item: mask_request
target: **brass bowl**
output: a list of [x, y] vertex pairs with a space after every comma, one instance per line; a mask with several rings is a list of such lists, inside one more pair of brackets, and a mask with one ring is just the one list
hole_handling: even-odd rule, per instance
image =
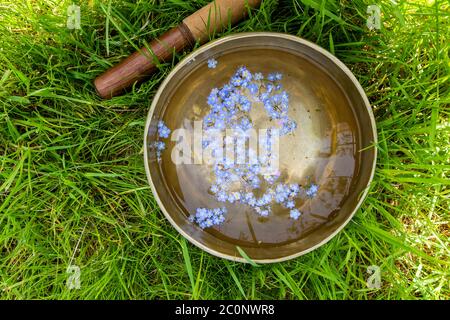
[[[377, 137], [374, 117], [363, 89], [349, 69], [339, 60], [321, 47], [297, 37], [280, 33], [256, 32], [231, 35], [202, 46], [179, 62], [166, 78], [155, 95], [148, 114], [144, 138], [144, 157], [147, 176], [153, 193], [163, 213], [178, 232], [195, 245], [216, 256], [236, 261], [245, 262], [237, 247], [241, 248], [252, 260], [261, 263], [279, 262], [297, 257], [311, 251], [330, 240], [347, 224], [358, 209], [367, 194], [375, 170]], [[253, 72], [280, 72], [284, 74], [283, 85], [290, 95], [290, 116], [298, 121], [298, 132], [280, 143], [280, 166], [290, 180], [305, 183], [312, 178], [321, 186], [316, 197], [301, 205], [302, 216], [297, 222], [286, 218], [286, 213], [281, 211], [268, 218], [262, 218], [240, 205], [228, 205], [227, 221], [223, 226], [202, 230], [186, 218], [197, 208], [210, 205], [214, 201], [204, 184], [209, 179], [200, 165], [176, 165], [172, 163], [170, 149], [175, 142], [166, 141], [168, 149], [162, 156], [162, 161], [157, 160], [151, 144], [156, 138], [156, 124], [162, 118], [171, 129], [185, 126], [187, 119], [198, 119], [205, 114], [207, 95], [212, 88], [222, 86], [239, 65], [245, 65]], [[206, 64], [209, 58], [214, 58], [219, 62], [216, 69], [207, 69]]]

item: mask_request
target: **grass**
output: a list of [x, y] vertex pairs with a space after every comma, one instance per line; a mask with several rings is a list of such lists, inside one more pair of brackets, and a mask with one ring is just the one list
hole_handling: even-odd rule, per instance
[[[42, 0], [13, 1], [5, 0], [0, 6], [0, 299], [220, 299], [450, 299], [450, 240], [449, 173], [450, 169], [449, 68], [449, 3], [445, 1], [377, 1], [265, 0], [260, 10], [252, 11], [249, 19], [223, 33], [228, 34], [243, 31], [276, 31], [290, 33], [312, 41], [331, 51], [353, 71], [368, 95], [376, 118], [379, 137], [377, 171], [367, 199], [350, 224], [331, 241], [317, 250], [289, 262], [257, 267], [229, 262], [212, 256], [186, 242], [162, 216], [147, 184], [143, 163], [142, 137], [146, 115], [154, 93], [173, 66], [184, 54], [161, 66], [151, 79], [128, 94], [109, 100], [98, 99], [92, 85], [92, 79], [152, 38], [175, 26], [186, 16], [202, 6], [206, 1], [103, 0], [73, 1], [81, 6], [81, 30], [66, 29], [67, 7], [72, 1]], [[377, 2], [382, 11], [382, 29], [370, 31], [366, 26], [367, 6]], [[66, 268], [72, 264], [81, 267], [81, 289], [68, 290]], [[378, 290], [366, 286], [369, 265], [380, 265], [382, 284]]]

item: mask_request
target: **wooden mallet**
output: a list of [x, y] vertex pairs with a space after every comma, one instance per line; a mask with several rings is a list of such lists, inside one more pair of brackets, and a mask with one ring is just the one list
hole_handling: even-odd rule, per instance
[[179, 52], [184, 49], [191, 48], [197, 42], [202, 43], [206, 42], [211, 34], [222, 31], [229, 23], [234, 24], [246, 16], [249, 8], [254, 8], [260, 6], [261, 0], [217, 0], [210, 3], [196, 12], [184, 19], [180, 25], [168, 31], [158, 38], [149, 43], [150, 52], [145, 46], [115, 66], [109, 69], [94, 80], [95, 87], [99, 95], [103, 98], [107, 99], [120, 94], [127, 88], [138, 82], [142, 81], [157, 69], [157, 61], [169, 61], [175, 52]]

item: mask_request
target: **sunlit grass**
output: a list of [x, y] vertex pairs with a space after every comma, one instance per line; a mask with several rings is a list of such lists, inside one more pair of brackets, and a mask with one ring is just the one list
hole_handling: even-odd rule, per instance
[[[450, 236], [449, 175], [450, 168], [449, 71], [448, 45], [449, 31], [449, 4], [445, 1], [381, 1], [382, 29], [370, 31], [366, 26], [366, 8], [372, 1], [324, 1], [316, 0], [264, 1], [260, 10], [252, 12], [250, 18], [223, 34], [245, 31], [272, 31], [287, 32], [317, 43], [332, 52], [351, 68], [365, 89], [375, 113], [379, 138], [377, 171], [367, 199], [350, 224], [331, 241], [319, 249], [292, 261], [259, 267], [228, 262], [212, 256], [185, 242], [162, 216], [148, 186], [143, 165], [142, 140], [145, 118], [155, 90], [183, 53], [165, 65], [145, 83], [126, 95], [109, 100], [101, 100], [96, 95], [91, 82], [95, 77], [152, 38], [174, 26], [207, 1], [102, 1], [73, 1], [81, 5], [81, 30], [66, 29], [66, 10], [71, 1], [7, 1], [0, 3], [0, 297], [4, 299], [19, 298], [95, 299], [160, 298], [214, 299], [225, 298], [268, 299], [381, 299], [450, 298]], [[66, 270], [70, 263], [81, 267], [81, 289], [68, 291]], [[381, 289], [369, 289], [366, 284], [369, 265], [381, 266]]]

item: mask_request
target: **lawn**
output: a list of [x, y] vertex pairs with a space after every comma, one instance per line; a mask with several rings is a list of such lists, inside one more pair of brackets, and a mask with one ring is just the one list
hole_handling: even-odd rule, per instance
[[[275, 31], [293, 34], [316, 43], [333, 53], [353, 71], [367, 93], [376, 118], [379, 139], [376, 174], [365, 202], [345, 229], [324, 246], [302, 257], [286, 262], [257, 267], [231, 262], [211, 256], [184, 240], [167, 221], [159, 209], [148, 185], [144, 169], [142, 139], [147, 112], [157, 87], [184, 53], [166, 63], [146, 82], [125, 95], [104, 101], [96, 95], [92, 83], [94, 78], [154, 37], [175, 26], [185, 17], [208, 2], [201, 0], [74, 1], [81, 7], [81, 30], [67, 29], [67, 8], [73, 1], [43, 0], [3, 0], [0, 8], [0, 299], [370, 299], [450, 299], [450, 167], [449, 22], [450, 6], [448, 1], [378, 1], [264, 0], [261, 8], [251, 12], [249, 19], [214, 37], [244, 31]], [[381, 8], [381, 30], [366, 27], [367, 5], [376, 4]], [[71, 264], [80, 267], [80, 288], [69, 288], [66, 284]], [[380, 288], [367, 285], [369, 266], [378, 266], [381, 273]]]

